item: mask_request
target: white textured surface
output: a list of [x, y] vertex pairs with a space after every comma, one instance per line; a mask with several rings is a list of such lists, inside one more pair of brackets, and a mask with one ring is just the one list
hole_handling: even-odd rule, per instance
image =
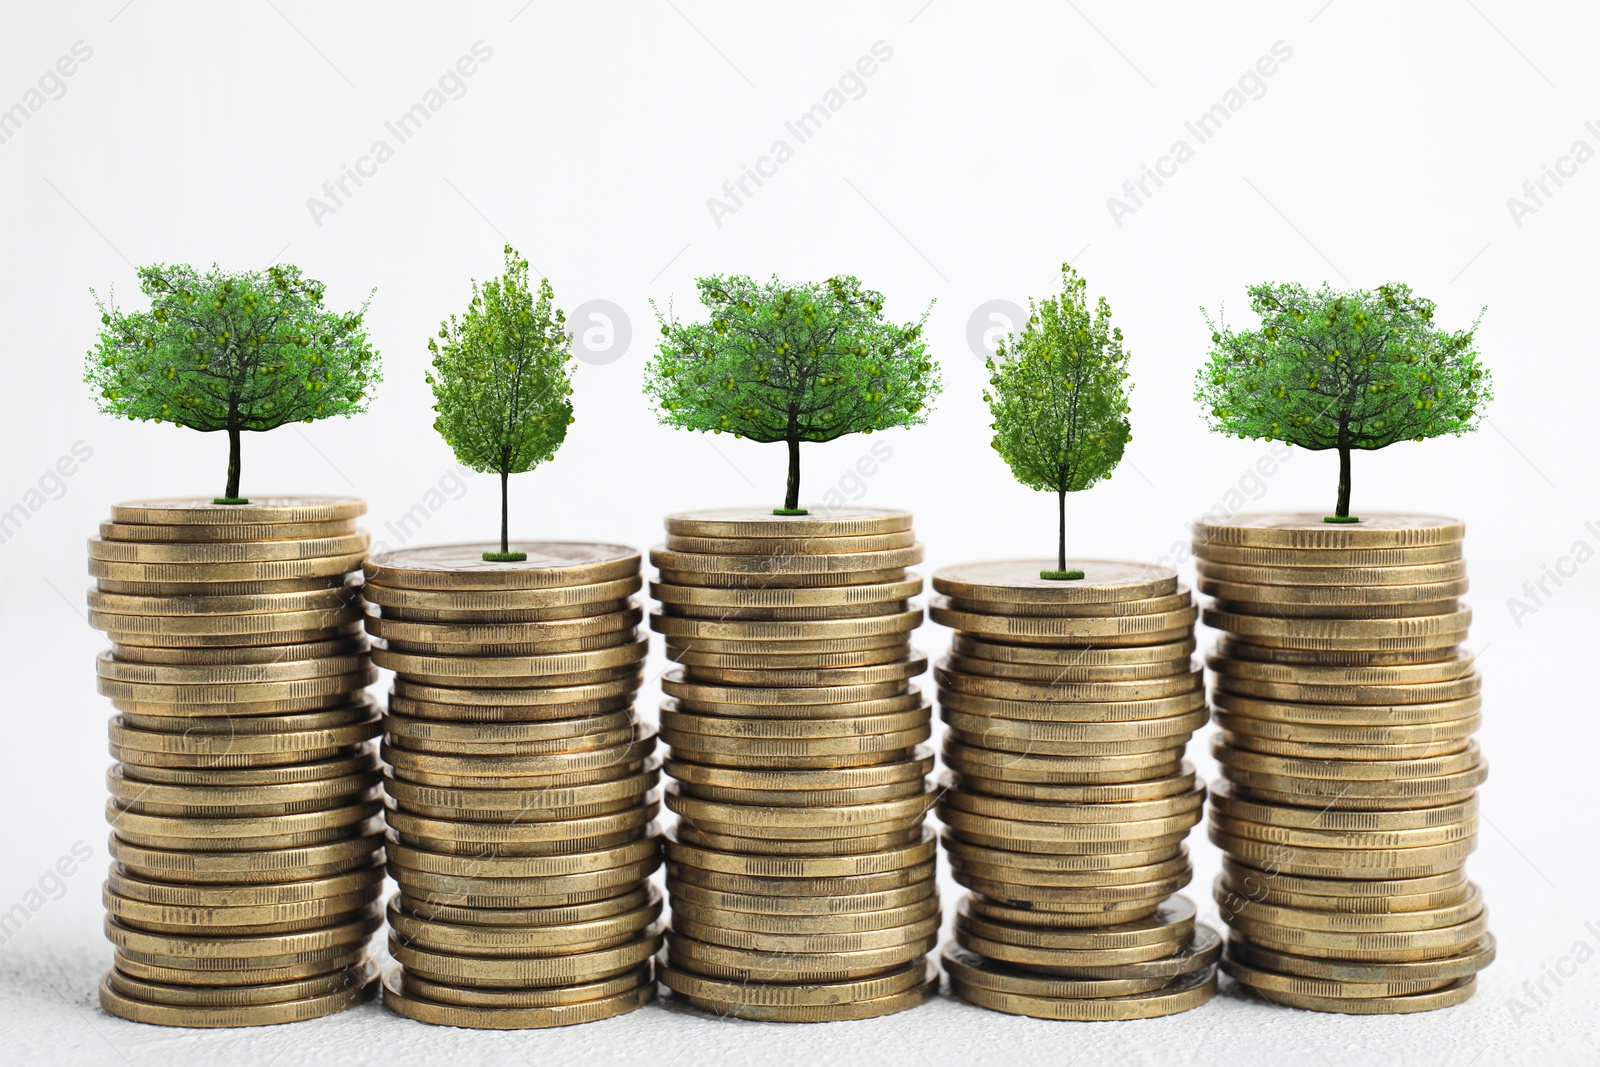
[[[94, 54], [0, 151], [5, 256], [0, 257], [0, 362], [9, 397], [0, 426], [0, 514], [21, 501], [32, 514], [0, 543], [0, 915], [29, 902], [48, 868], [82, 840], [95, 857], [0, 946], [0, 1064], [500, 1063], [1050, 1065], [1079, 1063], [1476, 1064], [1600, 1062], [1600, 885], [1595, 678], [1600, 564], [1583, 561], [1535, 613], [1514, 620], [1506, 602], [1581, 543], [1600, 547], [1600, 487], [1593, 442], [1600, 165], [1584, 164], [1516, 226], [1505, 201], [1582, 138], [1597, 147], [1597, 13], [1573, 3], [1338, 0], [1212, 4], [894, 2], [758, 4], [689, 0], [597, 4], [243, 3], [90, 0], [0, 7], [0, 110], [81, 39]], [[1502, 952], [1468, 1005], [1423, 1017], [1351, 1019], [1275, 1009], [1230, 991], [1173, 1020], [1089, 1025], [1034, 1023], [943, 1000], [889, 1020], [792, 1028], [719, 1021], [661, 1005], [573, 1031], [500, 1035], [432, 1029], [387, 1016], [377, 1005], [293, 1027], [208, 1034], [129, 1025], [99, 1012], [93, 990], [112, 953], [100, 937], [106, 703], [93, 692], [92, 658], [103, 642], [82, 620], [83, 540], [115, 499], [215, 491], [223, 454], [215, 437], [100, 419], [85, 396], [78, 362], [95, 326], [89, 286], [133, 296], [132, 262], [300, 263], [343, 308], [377, 285], [369, 320], [388, 375], [370, 416], [248, 438], [246, 488], [361, 493], [371, 501], [368, 527], [393, 545], [400, 516], [424, 507], [419, 542], [483, 537], [495, 517], [490, 479], [459, 483], [429, 424], [424, 339], [498, 261], [507, 238], [551, 278], [561, 301], [615, 300], [633, 321], [633, 347], [614, 364], [579, 368], [576, 425], [558, 461], [513, 483], [512, 522], [522, 535], [653, 542], [665, 511], [770, 498], [782, 477], [782, 450], [657, 428], [637, 391], [654, 328], [646, 299], [690, 301], [694, 276], [728, 269], [816, 276], [849, 269], [886, 294], [897, 318], [939, 298], [928, 328], [947, 388], [928, 428], [887, 435], [895, 455], [864, 482], [851, 472], [869, 442], [851, 438], [806, 451], [807, 496], [838, 491], [916, 510], [929, 565], [1037, 554], [1053, 540], [1053, 501], [1018, 488], [987, 448], [981, 365], [966, 346], [968, 316], [987, 300], [1044, 294], [1069, 255], [1112, 304], [1133, 349], [1135, 439], [1118, 478], [1071, 503], [1072, 536], [1083, 556], [1160, 559], [1208, 507], [1326, 507], [1334, 477], [1330, 457], [1297, 455], [1265, 478], [1252, 474], [1264, 448], [1205, 434], [1190, 394], [1207, 339], [1196, 305], [1241, 307], [1246, 284], [1268, 278], [1373, 285], [1395, 276], [1433, 297], [1452, 326], [1488, 304], [1480, 342], [1499, 394], [1482, 433], [1357, 458], [1356, 506], [1444, 511], [1467, 519], [1486, 703], [1481, 742], [1492, 766], [1472, 874], [1483, 885]], [[305, 204], [480, 38], [495, 56], [335, 214], [314, 224]], [[878, 40], [894, 55], [737, 213], [714, 224], [705, 206]], [[1295, 55], [1120, 228], [1106, 204], [1280, 39]], [[70, 478], [27, 495], [78, 440], [94, 453]], [[1217, 851], [1197, 832], [1195, 900], [1206, 902]]]

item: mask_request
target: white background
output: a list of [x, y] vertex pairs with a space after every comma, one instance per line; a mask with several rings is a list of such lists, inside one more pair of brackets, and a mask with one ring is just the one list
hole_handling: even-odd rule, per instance
[[[1594, 786], [1597, 563], [1587, 563], [1518, 621], [1506, 602], [1581, 542], [1600, 549], [1600, 485], [1594, 461], [1596, 234], [1600, 163], [1587, 163], [1517, 226], [1505, 201], [1582, 138], [1599, 149], [1600, 75], [1592, 60], [1600, 19], [1587, 5], [1493, 1], [1177, 4], [672, 2], [420, 4], [100, 0], [6, 5], [0, 16], [0, 109], [17, 102], [79, 40], [94, 53], [0, 150], [0, 330], [8, 396], [0, 426], [0, 509], [20, 501], [78, 440], [94, 452], [0, 549], [3, 582], [0, 911], [20, 901], [77, 839], [96, 854], [0, 951], [0, 1059], [146, 1065], [202, 1056], [236, 1063], [459, 1062], [1054, 1064], [1071, 1062], [1402, 1063], [1594, 1062], [1600, 979]], [[914, 508], [929, 565], [1051, 551], [1054, 499], [1017, 487], [988, 446], [980, 362], [966, 343], [967, 319], [984, 301], [1046, 295], [1068, 257], [1110, 301], [1133, 351], [1135, 441], [1114, 480], [1070, 502], [1075, 552], [1147, 561], [1170, 555], [1190, 520], [1244, 485], [1255, 507], [1329, 509], [1337, 466], [1331, 454], [1297, 454], [1269, 479], [1248, 480], [1265, 446], [1207, 434], [1191, 392], [1208, 341], [1199, 306], [1242, 314], [1247, 284], [1270, 279], [1368, 286], [1401, 279], [1438, 301], [1442, 323], [1462, 326], [1488, 305], [1479, 340], [1498, 393], [1481, 433], [1356, 457], [1354, 507], [1439, 511], [1466, 519], [1486, 702], [1481, 742], [1493, 768], [1472, 872], [1487, 895], [1501, 954], [1469, 1005], [1427, 1016], [1357, 1020], [1267, 1007], [1230, 986], [1206, 1007], [1168, 1021], [1046, 1025], [942, 1001], [888, 1020], [799, 1029], [720, 1022], [664, 1005], [574, 1031], [499, 1036], [424, 1028], [370, 1007], [295, 1027], [204, 1035], [136, 1026], [100, 1013], [93, 989], [112, 952], [100, 937], [106, 703], [94, 693], [92, 658], [104, 642], [83, 620], [84, 542], [114, 500], [221, 491], [224, 439], [98, 416], [80, 377], [97, 321], [89, 287], [137, 303], [133, 265], [165, 260], [261, 269], [276, 258], [300, 264], [344, 308], [377, 287], [368, 319], [388, 377], [367, 416], [245, 438], [244, 491], [360, 492], [376, 536], [452, 471], [452, 458], [430, 427], [425, 341], [442, 317], [465, 306], [469, 278], [495, 274], [508, 239], [550, 278], [563, 305], [610, 299], [632, 320], [633, 344], [615, 363], [579, 367], [574, 431], [553, 464], [514, 481], [513, 526], [520, 535], [652, 543], [665, 511], [778, 500], [783, 450], [657, 427], [639, 392], [654, 327], [648, 299], [691, 305], [697, 273], [859, 274], [903, 320], [937, 298], [929, 329], [946, 388], [927, 427], [889, 434], [894, 456], [861, 488], [863, 502]], [[317, 226], [305, 202], [358, 156], [480, 39], [494, 55], [364, 186]], [[1105, 202], [1168, 147], [1279, 40], [1294, 52], [1212, 140], [1118, 227]], [[878, 40], [894, 53], [812, 140], [718, 227], [705, 201], [760, 156]], [[496, 487], [481, 476], [411, 538], [416, 544], [493, 534]], [[806, 498], [838, 483], [872, 441], [859, 437], [805, 449]], [[1217, 851], [1196, 831], [1194, 898], [1207, 906]], [[930, 625], [922, 643], [936, 653], [947, 635]]]

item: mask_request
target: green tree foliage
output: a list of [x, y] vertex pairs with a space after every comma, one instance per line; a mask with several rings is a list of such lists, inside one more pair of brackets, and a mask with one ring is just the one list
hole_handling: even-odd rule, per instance
[[989, 360], [990, 382], [984, 396], [993, 420], [993, 447], [1007, 463], [1020, 484], [1058, 494], [1058, 568], [1041, 575], [1052, 578], [1082, 578], [1082, 572], [1066, 570], [1066, 493], [1085, 490], [1112, 474], [1130, 440], [1128, 358], [1120, 329], [1111, 325], [1111, 310], [1103, 296], [1090, 309], [1084, 280], [1069, 266], [1062, 264], [1062, 294], [1037, 302], [1030, 300], [1030, 317], [1022, 334], [1008, 337]]
[[215, 264], [203, 274], [192, 266], [156, 264], [138, 270], [140, 289], [152, 302], [148, 312], [126, 312], [96, 298], [102, 325], [95, 347], [87, 353], [84, 380], [93, 387], [101, 411], [114, 416], [171, 423], [204, 432], [228, 431], [230, 450], [225, 501], [239, 501], [241, 431], [266, 431], [285, 424], [364, 412], [371, 388], [381, 380], [377, 350], [372, 348], [363, 323], [367, 304], [352, 312], [332, 312], [323, 306], [325, 287], [292, 265], [273, 266], [262, 272], [223, 272]]
[[434, 357], [427, 379], [434, 393], [435, 428], [453, 450], [458, 461], [476, 471], [501, 475], [501, 553], [485, 553], [485, 558], [517, 559], [525, 556], [508, 551], [507, 481], [510, 474], [525, 472], [552, 458], [563, 442], [573, 418], [571, 375], [573, 359], [564, 311], [554, 306], [553, 290], [545, 278], [539, 281], [537, 299], [529, 287], [529, 262], [507, 244], [504, 275], [480, 284], [474, 279], [469, 307], [460, 319], [453, 314], [427, 346]]
[[662, 340], [646, 369], [645, 388], [663, 425], [732, 435], [760, 442], [787, 442], [789, 465], [783, 512], [800, 513], [800, 442], [826, 442], [847, 434], [918, 425], [926, 420], [929, 402], [940, 390], [937, 366], [927, 353], [923, 332], [927, 312], [917, 321], [897, 326], [883, 316], [883, 295], [863, 288], [856, 277], [841, 274], [821, 283], [783, 284], [775, 276], [763, 284], [745, 276], [716, 276], [697, 280], [700, 300], [709, 313], [708, 323], [683, 323], [660, 316]]
[[1251, 306], [1262, 322], [1257, 330], [1233, 330], [1206, 317], [1212, 332], [1209, 359], [1197, 374], [1196, 394], [1214, 431], [1246, 438], [1279, 440], [1313, 450], [1338, 449], [1341, 467], [1334, 520], [1350, 521], [1350, 451], [1380, 449], [1399, 441], [1463, 434], [1475, 430], [1492, 392], [1489, 372], [1480, 364], [1473, 338], [1482, 313], [1467, 330], [1449, 331], [1434, 326], [1435, 304], [1400, 284], [1383, 285], [1376, 291], [1335, 291], [1325, 284], [1315, 294], [1296, 284], [1263, 283], [1249, 288]]

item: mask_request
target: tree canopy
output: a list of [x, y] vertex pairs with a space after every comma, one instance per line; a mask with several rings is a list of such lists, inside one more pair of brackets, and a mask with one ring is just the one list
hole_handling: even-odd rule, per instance
[[1489, 372], [1481, 365], [1475, 343], [1476, 320], [1466, 329], [1452, 331], [1435, 326], [1435, 302], [1416, 295], [1404, 284], [1381, 285], [1376, 291], [1331, 289], [1326, 283], [1314, 294], [1298, 284], [1263, 283], [1249, 288], [1251, 307], [1261, 321], [1257, 330], [1235, 330], [1206, 316], [1212, 343], [1208, 361], [1196, 375], [1196, 396], [1213, 431], [1245, 438], [1279, 440], [1313, 450], [1337, 449], [1340, 455], [1340, 481], [1334, 519], [1349, 520], [1350, 451], [1380, 449], [1400, 441], [1463, 434], [1475, 430], [1492, 393]]
[[663, 424], [684, 429], [729, 434], [759, 442], [787, 442], [789, 450], [789, 474], [783, 511], [799, 511], [799, 443], [830, 441], [847, 434], [918, 425], [926, 420], [929, 404], [940, 388], [937, 366], [928, 354], [923, 329], [928, 312], [916, 321], [897, 325], [883, 315], [883, 294], [863, 288], [857, 278], [843, 274], [819, 283], [758, 282], [744, 275], [699, 278], [697, 289], [710, 321], [683, 323], [657, 312], [663, 339], [646, 369], [645, 388]]
[[324, 308], [325, 285], [304, 276], [296, 265], [275, 265], [262, 272], [225, 272], [215, 265], [203, 273], [188, 265], [155, 264], [138, 269], [140, 289], [152, 301], [149, 311], [124, 311], [96, 297], [102, 318], [96, 346], [87, 353], [84, 380], [92, 386], [101, 412], [120, 417], [170, 423], [204, 432], [227, 431], [231, 442], [225, 501], [239, 500], [240, 432], [266, 431], [287, 423], [364, 412], [371, 388], [381, 380], [378, 353], [371, 345], [363, 323], [367, 304], [347, 313]]
[[1057, 493], [1058, 499], [1058, 567], [1044, 576], [1055, 578], [1082, 577], [1081, 572], [1066, 571], [1065, 494], [1085, 490], [1112, 474], [1130, 440], [1128, 359], [1121, 330], [1111, 324], [1111, 311], [1104, 296], [1089, 306], [1084, 279], [1063, 263], [1061, 295], [1030, 303], [1030, 315], [1021, 335], [1011, 334], [988, 361], [989, 387], [983, 395], [992, 416], [993, 447], [1008, 464], [1018, 482], [1032, 489]]
[[547, 279], [540, 279], [536, 299], [530, 285], [529, 262], [507, 244], [504, 275], [480, 284], [474, 279], [469, 307], [460, 318], [452, 314], [427, 345], [433, 357], [426, 379], [435, 396], [435, 428], [451, 447], [458, 461], [475, 471], [499, 473], [501, 480], [501, 555], [509, 558], [507, 481], [510, 474], [525, 472], [552, 458], [563, 442], [573, 418], [571, 375], [573, 359], [564, 311], [554, 306], [554, 292]]

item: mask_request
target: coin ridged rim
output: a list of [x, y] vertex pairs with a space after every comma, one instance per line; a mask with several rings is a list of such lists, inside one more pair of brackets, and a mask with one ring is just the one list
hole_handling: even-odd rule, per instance
[[673, 535], [733, 538], [854, 536], [898, 532], [912, 528], [912, 512], [896, 509], [857, 505], [831, 507], [818, 505], [815, 514], [781, 515], [757, 507], [730, 507], [702, 509], [670, 513], [664, 519], [667, 532]]
[[649, 549], [649, 560], [665, 581], [666, 574], [700, 574], [775, 576], [808, 575], [857, 575], [899, 570], [923, 562], [924, 546], [918, 541], [904, 548], [806, 555], [796, 554], [776, 554], [772, 555], [695, 553], [672, 550], [659, 543]]
[[1179, 980], [1152, 992], [1094, 999], [1037, 997], [1011, 993], [1002, 993], [952, 980], [952, 994], [974, 1005], [1003, 1013], [1053, 1020], [1088, 1021], [1123, 1020], [1156, 1018], [1180, 1013], [1201, 1006], [1214, 996], [1216, 989], [1215, 969], [1209, 969], [1189, 981]]
[[383, 1001], [386, 1008], [397, 1015], [425, 1024], [474, 1029], [510, 1030], [547, 1029], [598, 1021], [626, 1014], [655, 999], [657, 985], [649, 980], [627, 990], [576, 1003], [532, 1007], [487, 1006], [439, 1002], [404, 992], [400, 967], [387, 972], [383, 979]]
[[1368, 512], [1352, 523], [1328, 523], [1321, 514], [1310, 512], [1261, 512], [1232, 515], [1215, 523], [1202, 517], [1191, 523], [1195, 541], [1208, 544], [1304, 549], [1336, 549], [1418, 547], [1456, 543], [1465, 537], [1465, 522], [1444, 516], [1402, 512]]
[[148, 1002], [124, 995], [114, 987], [108, 974], [99, 987], [99, 1000], [102, 1008], [111, 1014], [136, 1022], [199, 1028], [214, 1028], [268, 1025], [307, 1020], [335, 1013], [371, 998], [377, 988], [375, 980], [353, 989], [277, 1003], [221, 1006], [174, 1005]]
[[1381, 961], [1311, 957], [1265, 947], [1237, 937], [1229, 939], [1228, 953], [1249, 965], [1284, 974], [1334, 981], [1372, 981], [1450, 979], [1472, 976], [1495, 960], [1497, 949], [1495, 937], [1486, 930], [1466, 951], [1451, 956], [1409, 960]]
[[1080, 604], [1131, 601], [1169, 595], [1177, 589], [1178, 577], [1176, 571], [1163, 565], [1103, 560], [1067, 560], [1066, 569], [1085, 571], [1084, 578], [1073, 580], [1055, 580], [1040, 578], [1040, 571], [1057, 570], [1057, 559], [1023, 559], [961, 564], [944, 567], [932, 574], [932, 588], [945, 595], [971, 601], [1027, 604]]

